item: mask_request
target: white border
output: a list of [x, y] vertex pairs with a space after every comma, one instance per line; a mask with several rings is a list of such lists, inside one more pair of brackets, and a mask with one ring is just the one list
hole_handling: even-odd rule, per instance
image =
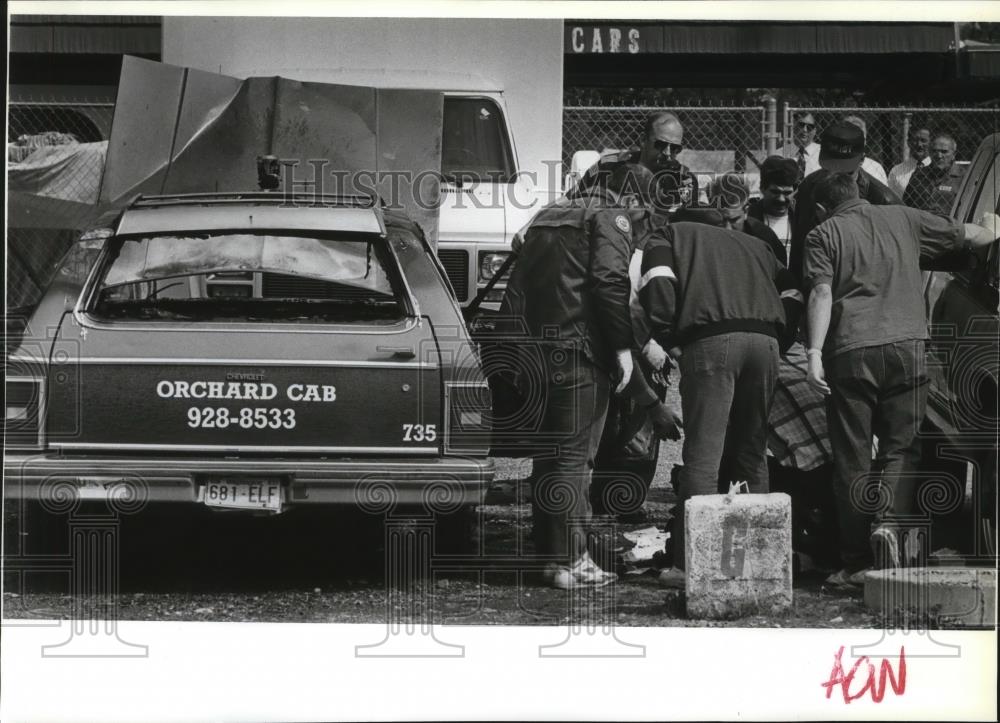
[[[620, 628], [620, 639], [647, 647], [643, 658], [540, 659], [537, 647], [560, 642], [567, 634], [566, 628], [450, 627], [437, 630], [440, 640], [464, 645], [464, 657], [435, 659], [356, 659], [354, 647], [382, 640], [386, 626], [233, 624], [120, 623], [117, 630], [121, 639], [149, 646], [147, 658], [62, 659], [41, 657], [41, 647], [66, 640], [69, 624], [57, 627], [4, 627], [0, 641], [3, 685], [0, 695], [0, 717], [4, 720], [189, 720], [594, 719], [940, 719], [996, 720], [996, 632], [934, 633], [937, 640], [963, 646], [959, 658], [909, 658], [905, 695], [886, 694], [884, 702], [827, 700], [821, 683], [828, 679], [837, 647], [870, 642], [880, 631], [680, 628]], [[25, 14], [271, 15], [440, 17], [504, 17], [763, 20], [1000, 21], [1000, 4], [992, 2], [823, 2], [652, 2], [631, 4], [582, 2], [184, 2], [11, 2], [7, 12]]]

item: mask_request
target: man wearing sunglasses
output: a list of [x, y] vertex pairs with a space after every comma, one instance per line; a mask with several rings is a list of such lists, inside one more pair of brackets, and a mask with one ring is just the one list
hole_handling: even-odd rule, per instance
[[667, 110], [649, 115], [645, 121], [641, 145], [620, 153], [608, 155], [584, 174], [577, 186], [568, 193], [571, 198], [579, 196], [596, 186], [605, 187], [612, 173], [623, 164], [638, 163], [652, 171], [657, 180], [659, 201], [663, 208], [673, 210], [697, 202], [699, 190], [695, 176], [677, 158], [683, 149], [683, 126], [675, 114]]
[[814, 116], [809, 111], [801, 111], [794, 114], [793, 143], [786, 144], [782, 149], [781, 155], [795, 161], [799, 169], [799, 176], [800, 180], [820, 168], [819, 160], [820, 144], [816, 142], [816, 122]]

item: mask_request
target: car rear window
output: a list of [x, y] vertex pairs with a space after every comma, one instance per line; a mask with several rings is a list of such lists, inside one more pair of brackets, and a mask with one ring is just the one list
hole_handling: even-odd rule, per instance
[[322, 322], [395, 320], [406, 314], [405, 288], [398, 280], [398, 269], [384, 239], [345, 239], [283, 233], [235, 233], [230, 232], [118, 238], [110, 241], [90, 312], [108, 319], [177, 320], [203, 320]]

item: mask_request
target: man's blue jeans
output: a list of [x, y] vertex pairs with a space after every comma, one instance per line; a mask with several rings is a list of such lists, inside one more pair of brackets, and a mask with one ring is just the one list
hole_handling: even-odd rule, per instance
[[766, 493], [769, 489], [766, 457], [767, 425], [777, 374], [779, 360], [778, 341], [762, 333], [732, 332], [700, 339], [684, 346], [679, 364], [681, 374], [680, 389], [684, 427], [683, 462], [680, 479], [680, 500], [676, 508], [672, 534], [675, 567], [684, 568], [684, 501], [695, 495], [716, 493], [723, 454], [729, 462], [726, 472], [731, 481], [748, 481], [751, 492]]
[[611, 385], [609, 375], [594, 365], [582, 352], [569, 349], [546, 350], [546, 394], [545, 411], [539, 431], [540, 440], [553, 447], [551, 452], [535, 458], [533, 469], [532, 517], [536, 552], [553, 558], [561, 564], [571, 564], [586, 551], [586, 537], [591, 515], [589, 491], [595, 456], [601, 439], [608, 407]]
[[[915, 502], [914, 478], [911, 473], [916, 469], [920, 452], [917, 431], [926, 409], [928, 385], [922, 340], [908, 340], [846, 351], [824, 360], [826, 379], [831, 389], [827, 410], [828, 424], [834, 460], [833, 486], [837, 507], [841, 560], [848, 571], [856, 571], [872, 565], [872, 554], [869, 544], [871, 521], [876, 514], [883, 513], [887, 522], [912, 514]], [[877, 457], [872, 461], [873, 435], [878, 438]]]

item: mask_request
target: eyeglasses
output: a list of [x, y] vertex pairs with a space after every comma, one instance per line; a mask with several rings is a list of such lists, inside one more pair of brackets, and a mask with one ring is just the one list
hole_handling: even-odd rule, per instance
[[816, 126], [814, 123], [797, 122], [795, 127], [810, 130], [814, 130]]
[[668, 149], [672, 155], [677, 155], [683, 150], [683, 146], [680, 144], [672, 143], [665, 141], [658, 140], [653, 142], [653, 146], [659, 154]]

